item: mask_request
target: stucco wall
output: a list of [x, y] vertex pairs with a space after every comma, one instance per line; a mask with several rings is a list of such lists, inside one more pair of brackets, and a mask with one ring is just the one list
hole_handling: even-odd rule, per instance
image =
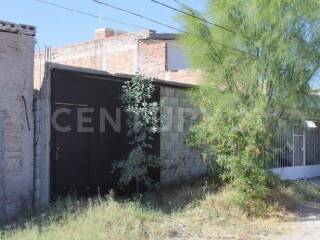
[[[33, 92], [33, 69], [34, 47], [34, 37], [20, 34], [5, 32], [0, 32], [0, 114], [0, 197], [0, 219], [9, 218], [19, 213], [22, 209], [27, 208], [32, 206], [33, 178], [33, 116], [32, 112]], [[26, 108], [24, 102], [24, 98], [26, 102]]]

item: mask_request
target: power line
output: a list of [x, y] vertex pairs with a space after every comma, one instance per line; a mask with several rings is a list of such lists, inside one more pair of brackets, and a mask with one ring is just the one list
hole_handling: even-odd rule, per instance
[[[42, 0], [34, 0], [48, 5], [49, 5], [53, 6], [70, 11], [75, 12], [88, 16], [93, 17], [99, 19], [100, 19], [100, 16], [94, 15], [83, 11], [70, 8], [64, 6], [49, 2]], [[107, 18], [101, 17], [101, 19], [112, 22], [120, 24], [137, 28], [142, 29], [146, 29], [143, 27], [127, 23], [122, 22], [115, 20]]]
[[[179, 31], [180, 33], [184, 33], [191, 34], [195, 35], [195, 34], [184, 31], [175, 27], [171, 26], [167, 24], [162, 23], [153, 19], [149, 18], [131, 11], [117, 7], [107, 3], [105, 3], [101, 1], [95, 0], [91, 0], [99, 4], [102, 4], [109, 7], [113, 8], [117, 10], [131, 14], [141, 18], [146, 19], [150, 21], [169, 28]], [[220, 45], [235, 51], [239, 52], [243, 54], [250, 55], [251, 57], [253, 56], [243, 51], [233, 47], [231, 47], [227, 45], [222, 43], [214, 42], [215, 44]], [[150, 0], [152, 1], [154, 0]], [[193, 16], [192, 14], [191, 16]]]
[[[105, 5], [116, 9], [120, 11], [126, 12], [132, 14], [141, 18], [143, 18], [156, 23], [163, 26], [176, 30], [182, 33], [187, 33], [189, 32], [187, 32], [182, 30], [163, 23], [157, 21], [147, 17], [145, 17], [139, 14], [134, 13], [130, 11], [113, 6], [112, 5], [101, 2], [100, 1], [92, 0], [93, 1], [97, 3]], [[88, 16], [100, 19], [100, 16], [95, 15], [85, 12], [67, 7], [49, 2], [42, 0], [34, 0], [36, 1], [47, 4], [53, 6], [70, 11], [79, 13]], [[107, 18], [102, 17], [104, 20], [113, 22], [137, 28], [143, 29], [147, 29], [147, 28], [135, 25], [122, 22]], [[247, 55], [251, 55], [243, 51], [236, 48], [231, 47], [225, 44], [214, 42], [215, 44], [223, 46], [230, 49]], [[189, 34], [193, 34], [191, 33], [189, 33]]]
[[[195, 18], [204, 22], [211, 25], [219, 28], [224, 30], [235, 34], [236, 32], [220, 25], [213, 23], [207, 20], [197, 16], [184, 11], [173, 7], [158, 1], [154, 0], [149, 0], [155, 3], [163, 6], [170, 9], [184, 14], [191, 17]], [[182, 3], [179, 2], [181, 5]], [[182, 5], [186, 6], [185, 4]], [[175, 1], [177, 2], [179, 1]]]
[[94, 2], [99, 3], [97, 4], [102, 4], [109, 7], [120, 11], [125, 12], [130, 14], [147, 20], [155, 23], [159, 25], [161, 25], [177, 31], [179, 32], [183, 32], [183, 31], [177, 28], [163, 23], [158, 21], [142, 15], [125, 9], [120, 8], [110, 4], [101, 1], [95, 0], [91, 0]]
[[181, 2], [176, 0], [171, 0], [187, 8], [191, 8], [189, 6]]

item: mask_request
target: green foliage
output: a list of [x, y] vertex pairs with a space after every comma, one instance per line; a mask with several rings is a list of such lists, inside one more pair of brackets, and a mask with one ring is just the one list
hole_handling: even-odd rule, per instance
[[127, 125], [129, 129], [127, 135], [133, 139], [130, 143], [133, 147], [132, 149], [125, 158], [115, 162], [113, 167], [121, 169], [121, 176], [119, 182], [120, 187], [128, 186], [133, 179], [136, 180], [137, 188], [137, 193], [139, 190], [138, 183], [142, 183], [149, 189], [156, 186], [151, 178], [149, 177], [148, 172], [151, 168], [160, 166], [162, 160], [161, 156], [153, 155], [148, 153], [152, 147], [150, 143], [153, 139], [153, 135], [158, 132], [158, 127], [160, 124], [160, 104], [157, 102], [152, 102], [152, 97], [155, 90], [152, 80], [139, 75], [133, 77], [131, 81], [127, 81], [123, 87], [121, 99], [124, 109], [128, 116], [127, 121]]
[[240, 205], [250, 199], [261, 200], [268, 196], [268, 175], [264, 165], [268, 157], [273, 157], [263, 153], [269, 146], [272, 137], [276, 135], [274, 127], [294, 119], [302, 120], [307, 117], [316, 116], [315, 107], [319, 106], [318, 97], [311, 96], [311, 87], [314, 83], [320, 67], [320, 2], [316, 0], [305, 1], [277, 0], [210, 0], [207, 5], [206, 12], [202, 14], [191, 9], [183, 9], [199, 17], [204, 18], [218, 25], [212, 25], [186, 15], [178, 16], [185, 27], [186, 33], [182, 34], [180, 39], [188, 54], [194, 67], [203, 70], [204, 77], [201, 85], [191, 93], [191, 98], [196, 106], [200, 108], [203, 114], [203, 121], [199, 122], [190, 132], [187, 141], [189, 146], [204, 149], [208, 156], [216, 156], [217, 163], [220, 167], [222, 178], [230, 180], [237, 191]]

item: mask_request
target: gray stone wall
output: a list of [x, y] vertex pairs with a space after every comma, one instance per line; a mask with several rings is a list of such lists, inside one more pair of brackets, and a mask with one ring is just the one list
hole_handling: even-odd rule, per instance
[[0, 159], [0, 175], [2, 175], [0, 182], [1, 195], [0, 203], [3, 207], [0, 218], [9, 218], [15, 216], [22, 210], [31, 207], [33, 202], [33, 116], [32, 112], [33, 92], [33, 67], [34, 45], [34, 37], [21, 34], [6, 32], [0, 32], [0, 112], [4, 113], [2, 122], [5, 122], [2, 132], [2, 161]]
[[186, 96], [186, 89], [168, 86], [169, 87], [161, 87], [161, 100], [165, 101], [161, 110], [161, 114], [164, 122], [160, 137], [161, 145], [161, 152], [165, 157], [165, 163], [161, 170], [161, 184], [165, 184], [174, 182], [180, 180], [190, 179], [201, 175], [205, 173], [205, 169], [201, 159], [201, 155], [199, 151], [191, 150], [185, 146], [184, 141], [189, 128], [200, 116], [198, 111], [191, 107]]

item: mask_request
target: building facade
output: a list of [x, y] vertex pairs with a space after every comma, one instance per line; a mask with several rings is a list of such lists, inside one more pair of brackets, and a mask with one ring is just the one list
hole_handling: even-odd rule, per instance
[[95, 39], [87, 42], [72, 44], [67, 46], [50, 48], [44, 51], [35, 53], [35, 75], [34, 84], [37, 89], [41, 84], [45, 62], [51, 62], [71, 66], [105, 71], [114, 74], [134, 74], [139, 73], [153, 78], [180, 83], [195, 84], [199, 82], [200, 76], [200, 72], [190, 69], [190, 65], [185, 54], [180, 48], [177, 42], [177, 36], [174, 34], [159, 34], [150, 30], [130, 33], [109, 29], [98, 29], [95, 33]]
[[[164, 163], [160, 170], [160, 184], [167, 184], [182, 180], [191, 179], [205, 174], [205, 168], [201, 159], [201, 155], [199, 151], [188, 149], [184, 142], [187, 132], [192, 123], [199, 119], [200, 115], [198, 111], [191, 106], [187, 99], [186, 91], [195, 85], [168, 82], [161, 80], [156, 80], [155, 84], [160, 87], [160, 98], [164, 103], [161, 109], [161, 114], [164, 120], [164, 124], [160, 134], [160, 152], [164, 158]], [[55, 140], [53, 137], [56, 131], [52, 127], [53, 106], [54, 98], [52, 94], [52, 89], [56, 86], [54, 74], [58, 71], [63, 71], [68, 73], [70, 77], [64, 78], [66, 82], [74, 75], [79, 76], [79, 78], [72, 78], [82, 81], [90, 82], [90, 78], [107, 79], [116, 78], [120, 76], [110, 74], [104, 71], [76, 67], [53, 63], [47, 63], [45, 67], [45, 73], [40, 92], [35, 102], [35, 129], [36, 137], [34, 163], [35, 161], [35, 201], [36, 205], [40, 205], [48, 203], [52, 194], [52, 178], [56, 173], [51, 169], [52, 165], [52, 161], [60, 161], [51, 154], [55, 151], [60, 151], [55, 155], [60, 158], [64, 158], [62, 148], [51, 145]], [[65, 109], [70, 108], [70, 113], [73, 108], [85, 110], [90, 104], [84, 100], [81, 104], [75, 104], [70, 100], [61, 102], [57, 104]], [[73, 153], [73, 157], [79, 155], [79, 148], [73, 149], [74, 146], [67, 145], [63, 149]], [[63, 89], [65, 96], [71, 96], [74, 89]], [[121, 78], [129, 80], [131, 75], [122, 75]], [[118, 151], [123, 147], [119, 145], [113, 150]], [[81, 155], [88, 155], [88, 152], [80, 149], [83, 153]], [[79, 92], [88, 90], [81, 88], [77, 87]], [[80, 165], [74, 165], [75, 169], [81, 167]], [[109, 146], [103, 145], [102, 148], [106, 148]], [[108, 171], [104, 171], [107, 177]], [[78, 80], [74, 80], [74, 85]], [[113, 107], [111, 112], [114, 112]], [[94, 116], [89, 114], [88, 116]]]

